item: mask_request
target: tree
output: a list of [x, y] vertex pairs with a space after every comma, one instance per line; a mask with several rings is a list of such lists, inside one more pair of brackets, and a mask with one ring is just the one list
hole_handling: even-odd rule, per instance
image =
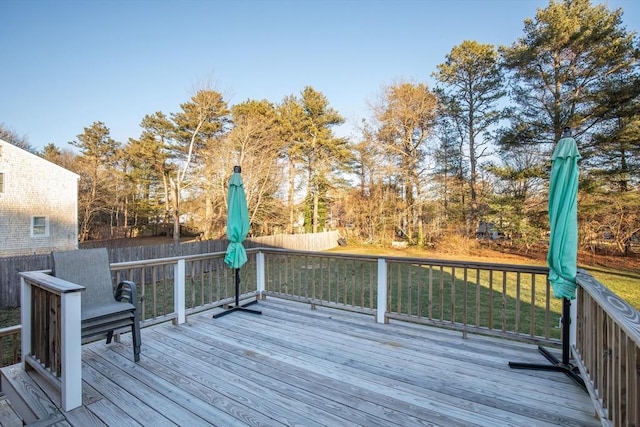
[[310, 223], [312, 232], [318, 232], [320, 223], [320, 201], [326, 197], [328, 190], [332, 185], [332, 174], [348, 160], [350, 155], [346, 139], [334, 137], [331, 127], [344, 123], [344, 120], [337, 111], [330, 107], [328, 101], [325, 96], [311, 87], [306, 87], [301, 94], [300, 104], [304, 113], [298, 125], [298, 130], [293, 132], [302, 138], [294, 148], [298, 157], [302, 162], [304, 170], [307, 175], [307, 195], [305, 199], [310, 205]]
[[441, 206], [440, 213], [441, 222], [449, 227], [461, 227], [461, 232], [466, 234], [466, 217], [465, 210], [467, 185], [465, 185], [465, 172], [469, 166], [463, 162], [463, 142], [451, 118], [443, 114], [439, 114], [435, 134], [437, 138], [436, 146], [430, 152], [434, 165], [432, 172], [432, 187], [439, 198]]
[[[242, 166], [243, 181], [250, 215], [251, 224], [255, 225], [254, 234], [265, 234], [277, 230], [286, 225], [286, 217], [283, 203], [277, 199], [278, 192], [281, 187], [284, 175], [279, 163], [284, 156], [284, 143], [279, 137], [281, 133], [278, 124], [277, 108], [267, 100], [257, 101], [250, 100], [234, 106], [231, 110], [233, 118], [234, 127], [227, 136], [229, 144], [229, 155], [235, 159], [234, 163]], [[229, 176], [230, 171], [227, 167], [225, 177]]]
[[524, 147], [513, 147], [508, 151], [502, 152], [503, 161], [501, 165], [489, 165], [486, 169], [498, 179], [494, 192], [488, 199], [489, 211], [485, 217], [487, 221], [496, 225], [499, 231], [503, 232], [511, 238], [511, 242], [518, 246], [523, 246], [527, 250], [543, 236], [544, 230], [548, 229], [546, 198], [543, 194], [544, 182], [541, 177], [547, 174], [547, 167], [551, 162], [539, 164], [537, 153]]
[[417, 233], [417, 240], [420, 245], [424, 244], [422, 193], [421, 178], [425, 153], [425, 144], [432, 131], [435, 122], [437, 109], [437, 98], [429, 89], [426, 84], [416, 84], [406, 82], [384, 88], [382, 98], [378, 105], [374, 106], [374, 115], [379, 125], [376, 137], [393, 163], [397, 167], [396, 174], [397, 179], [404, 203], [402, 207], [403, 213], [397, 227], [410, 242], [415, 242]]
[[451, 120], [460, 140], [466, 147], [464, 154], [468, 161], [468, 174], [467, 179], [470, 195], [470, 218], [468, 218], [467, 233], [473, 233], [477, 224], [478, 210], [478, 162], [492, 153], [489, 144], [492, 129], [503, 116], [496, 103], [506, 94], [503, 85], [503, 78], [495, 48], [489, 44], [481, 44], [475, 41], [464, 41], [461, 45], [455, 46], [447, 56], [445, 62], [437, 66], [438, 70], [433, 76], [441, 83], [438, 92], [444, 114]]
[[174, 124], [163, 112], [157, 112], [152, 115], [146, 115], [142, 120], [140, 126], [143, 130], [142, 134], [139, 140], [130, 140], [130, 145], [136, 145], [131, 148], [133, 155], [140, 155], [139, 160], [148, 167], [154, 170], [156, 175], [161, 179], [162, 187], [162, 197], [159, 198], [164, 202], [164, 209], [163, 222], [165, 226], [169, 223], [169, 218], [171, 214], [171, 195], [169, 181], [172, 174], [176, 174], [177, 167], [176, 164], [170, 162], [173, 156], [170, 150], [170, 146], [174, 133]]
[[294, 226], [296, 222], [296, 209], [295, 196], [299, 181], [298, 170], [298, 166], [302, 164], [301, 149], [304, 139], [303, 123], [305, 120], [305, 112], [303, 107], [295, 96], [286, 96], [277, 108], [277, 120], [279, 132], [279, 138], [283, 144], [283, 154], [286, 162], [287, 192], [286, 200], [288, 213], [287, 232], [290, 234], [294, 232]]
[[[552, 144], [561, 138], [564, 127], [576, 128], [578, 135], [594, 132], [601, 123], [607, 119], [607, 111], [618, 109], [639, 93], [640, 89], [637, 79], [628, 79], [637, 65], [640, 52], [634, 44], [635, 34], [626, 31], [622, 26], [622, 10], [609, 11], [603, 3], [592, 7], [590, 0], [551, 0], [547, 8], [538, 10], [535, 19], [526, 19], [524, 25], [524, 36], [512, 45], [501, 49], [505, 67], [511, 74], [513, 99], [517, 106], [514, 112], [511, 127], [502, 135], [502, 144]], [[614, 91], [608, 90], [615, 84], [622, 85], [614, 92], [627, 94], [619, 98], [612, 97]], [[583, 158], [589, 157], [589, 152], [580, 147]], [[548, 155], [551, 148], [547, 145], [547, 150], [540, 150], [543, 155]], [[582, 144], [590, 140], [582, 137]]]
[[361, 141], [351, 146], [353, 155], [350, 165], [351, 172], [356, 178], [358, 187], [349, 189], [344, 191], [344, 196], [334, 203], [334, 207], [341, 213], [340, 217], [343, 221], [341, 225], [350, 236], [358, 237], [369, 243], [379, 243], [394, 237], [397, 203], [402, 203], [399, 199], [399, 193], [393, 184], [388, 184], [387, 177], [393, 175], [391, 166], [388, 162], [388, 158], [376, 138], [376, 131], [368, 122], [363, 120], [361, 129], [362, 135]]
[[[304, 199], [308, 220], [305, 224], [315, 233], [320, 228], [320, 207], [327, 202], [326, 198], [329, 190], [335, 182], [335, 174], [349, 158], [350, 154], [346, 139], [335, 137], [331, 128], [345, 122], [339, 113], [329, 106], [329, 102], [325, 96], [308, 85], [302, 92], [300, 99], [291, 96], [284, 99], [278, 110], [278, 122], [281, 137], [284, 143], [284, 152], [288, 166], [287, 173], [289, 181], [288, 188], [289, 223], [287, 231], [292, 232], [295, 220], [294, 197], [298, 182], [305, 179], [307, 190]], [[305, 174], [304, 178], [299, 179], [298, 170]]]
[[636, 191], [629, 191], [625, 193], [601, 191], [583, 192], [580, 200], [579, 221], [584, 246], [591, 246], [595, 242], [607, 237], [607, 241], [613, 243], [617, 252], [622, 255], [630, 255], [633, 239], [640, 235], [640, 193]]
[[3, 123], [0, 123], [0, 139], [1, 139], [27, 151], [36, 154], [36, 150], [30, 144], [27, 137], [23, 135], [21, 137], [18, 133], [11, 129]]
[[174, 243], [178, 243], [180, 238], [180, 204], [188, 173], [193, 161], [198, 160], [199, 152], [209, 145], [217, 143], [216, 137], [226, 131], [229, 120], [229, 109], [221, 94], [212, 90], [200, 90], [192, 97], [190, 102], [181, 104], [181, 112], [172, 114], [172, 120], [174, 124], [174, 129], [171, 149], [178, 167], [169, 179], [171, 193], [173, 220], [173, 237]]
[[80, 226], [79, 237], [81, 243], [88, 238], [97, 214], [106, 210], [109, 203], [109, 180], [110, 167], [115, 161], [119, 143], [110, 137], [110, 130], [101, 122], [95, 122], [89, 127], [85, 127], [83, 133], [77, 136], [77, 141], [69, 142], [79, 150], [79, 162], [81, 179], [79, 186], [79, 222]]
[[[584, 204], [579, 205], [593, 220], [603, 224], [601, 218], [626, 218], [622, 227], [612, 222], [601, 229], [621, 230], [621, 239], [625, 239], [635, 230], [638, 219], [626, 208], [635, 198], [624, 196], [637, 181], [638, 149], [639, 134], [634, 119], [640, 115], [638, 98], [640, 94], [639, 60], [640, 51], [635, 33], [627, 31], [622, 25], [622, 9], [611, 11], [603, 4], [593, 6], [589, 0], [552, 0], [547, 8], [538, 10], [535, 19], [525, 19], [524, 36], [511, 46], [502, 48], [505, 68], [510, 72], [513, 98], [515, 106], [510, 127], [502, 132], [500, 140], [504, 150], [517, 146], [533, 146], [530, 151], [538, 154], [537, 163], [543, 163], [548, 159], [553, 143], [561, 138], [564, 127], [573, 128], [582, 158], [580, 196]], [[590, 200], [602, 200], [600, 194], [606, 194], [610, 202], [590, 204]], [[610, 210], [614, 205], [617, 209], [614, 215]]]
[[67, 148], [61, 149], [54, 144], [50, 143], [45, 146], [40, 154], [43, 158], [62, 167], [72, 171], [76, 171], [78, 167], [77, 166], [77, 157], [72, 150]]
[[124, 157], [128, 162], [127, 176], [132, 186], [132, 202], [136, 223], [142, 226], [147, 226], [151, 223], [155, 225], [159, 217], [166, 221], [169, 212], [168, 201], [168, 178], [170, 170], [168, 163], [168, 154], [162, 139], [157, 139], [152, 132], [150, 121], [154, 121], [151, 116], [145, 116], [142, 122], [142, 126], [150, 126], [142, 132], [139, 139], [130, 138], [124, 149]]

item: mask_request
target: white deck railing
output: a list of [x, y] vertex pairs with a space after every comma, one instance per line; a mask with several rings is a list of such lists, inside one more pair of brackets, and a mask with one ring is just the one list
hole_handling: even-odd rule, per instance
[[[431, 259], [382, 257], [266, 249], [248, 250], [249, 261], [241, 270], [241, 298], [272, 296], [367, 313], [381, 324], [396, 319], [457, 329], [465, 336], [469, 331], [537, 343], [560, 344], [560, 301], [551, 297], [546, 268], [540, 267], [448, 261]], [[579, 283], [577, 318], [571, 320], [578, 330], [570, 341], [594, 396], [594, 403], [602, 406], [598, 413], [606, 420], [638, 422], [638, 375], [640, 357], [637, 321], [638, 312], [626, 305], [624, 309], [635, 316], [622, 315], [608, 296], [603, 299], [603, 286], [581, 271]], [[64, 409], [69, 410], [81, 404], [82, 396], [80, 360], [81, 348], [79, 321], [81, 287], [52, 277], [42, 272], [26, 272], [22, 274], [22, 361], [25, 368], [32, 367], [42, 372], [61, 388]], [[234, 299], [234, 273], [223, 262], [224, 252], [111, 264], [114, 281], [133, 280], [138, 284], [140, 299], [138, 303], [142, 327], [167, 321], [184, 324], [189, 314], [233, 303]], [[52, 322], [47, 313], [57, 314]], [[604, 366], [601, 359], [606, 356], [607, 362]]]

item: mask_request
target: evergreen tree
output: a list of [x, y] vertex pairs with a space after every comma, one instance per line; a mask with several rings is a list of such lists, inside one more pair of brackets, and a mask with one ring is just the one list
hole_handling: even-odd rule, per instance
[[451, 120], [461, 142], [465, 148], [460, 154], [468, 161], [465, 179], [468, 183], [470, 199], [469, 217], [467, 223], [467, 234], [473, 234], [477, 225], [479, 209], [478, 193], [479, 161], [493, 153], [489, 143], [492, 129], [503, 116], [497, 103], [505, 94], [502, 74], [499, 64], [497, 51], [492, 45], [479, 43], [475, 41], [464, 41], [461, 45], [455, 46], [447, 56], [445, 62], [437, 66], [438, 70], [434, 75], [441, 85], [438, 91], [443, 113]]

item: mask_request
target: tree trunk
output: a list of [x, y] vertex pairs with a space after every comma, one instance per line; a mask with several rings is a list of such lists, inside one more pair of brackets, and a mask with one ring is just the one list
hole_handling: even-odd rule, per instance
[[173, 243], [178, 244], [180, 240], [180, 225], [179, 220], [180, 214], [179, 210], [180, 200], [180, 193], [179, 184], [171, 178], [170, 179], [171, 190], [173, 194], [172, 200], [173, 226]]
[[477, 160], [475, 150], [475, 138], [474, 134], [475, 130], [473, 125], [474, 111], [472, 106], [469, 111], [469, 152], [470, 174], [470, 178], [469, 182], [470, 188], [470, 209], [469, 222], [465, 233], [467, 236], [471, 236], [476, 233], [474, 231], [477, 226], [478, 205], [477, 200], [476, 178]]
[[288, 194], [289, 220], [287, 231], [290, 235], [294, 233], [294, 224], [295, 220], [294, 215], [295, 215], [294, 204], [295, 182], [295, 166], [293, 161], [289, 159], [288, 181], [289, 179]]
[[213, 204], [211, 196], [208, 193], [205, 197], [205, 220], [204, 239], [211, 239], [213, 236], [213, 227], [214, 219]]
[[313, 196], [313, 204], [312, 225], [312, 231], [313, 233], [317, 233], [318, 231], [319, 213], [318, 214], [319, 206], [319, 199], [318, 188], [315, 188]]

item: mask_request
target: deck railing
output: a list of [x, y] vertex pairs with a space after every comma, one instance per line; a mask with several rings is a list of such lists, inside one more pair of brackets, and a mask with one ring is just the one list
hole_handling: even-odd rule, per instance
[[561, 301], [552, 297], [546, 267], [462, 262], [420, 258], [380, 257], [343, 254], [313, 253], [269, 249], [265, 252], [265, 294], [274, 296], [374, 314], [384, 323], [391, 318], [457, 329], [465, 333], [474, 332], [543, 344], [559, 344], [561, 331], [559, 326], [561, 314]]
[[604, 424], [619, 426], [640, 426], [640, 313], [581, 269], [578, 274], [576, 342], [572, 349], [592, 399]]
[[286, 250], [269, 249], [263, 251], [265, 261], [264, 294], [282, 298], [306, 302], [315, 305], [321, 305], [367, 313], [372, 315], [376, 313], [378, 280], [377, 266], [377, 258], [345, 254], [331, 254], [316, 252], [298, 252]]
[[62, 405], [65, 410], [70, 410], [82, 405], [82, 392], [81, 363], [81, 292], [84, 287], [57, 278], [42, 272], [23, 272], [21, 276], [21, 300], [22, 304], [21, 317], [21, 357], [23, 369], [34, 369], [60, 388]]
[[[138, 286], [141, 327], [169, 320], [174, 320], [181, 324], [183, 320], [175, 320], [179, 317], [228, 304], [234, 301], [235, 293], [235, 276], [232, 269], [228, 268], [224, 262], [225, 251], [206, 254], [117, 263], [111, 265], [115, 283], [124, 280], [131, 280]], [[240, 292], [248, 296], [257, 294], [256, 275], [256, 252], [248, 251], [248, 261], [240, 270], [241, 283]], [[177, 298], [185, 301], [176, 304]], [[178, 275], [177, 270], [181, 271]]]
[[[552, 297], [545, 267], [463, 262], [416, 258], [380, 257], [320, 252], [306, 252], [263, 248], [247, 250], [249, 261], [240, 270], [242, 299], [269, 296], [290, 299], [370, 314], [380, 323], [398, 319], [460, 330], [465, 337], [469, 331], [542, 344], [560, 344], [561, 301]], [[638, 375], [640, 364], [638, 313], [582, 271], [579, 278], [577, 333], [572, 339], [573, 348], [600, 414], [606, 420], [635, 420], [638, 426]], [[126, 279], [138, 283], [140, 298], [138, 302], [142, 327], [165, 321], [184, 322], [189, 314], [234, 303], [234, 273], [223, 262], [224, 252], [206, 254], [111, 264], [115, 282]], [[23, 361], [39, 361], [59, 358], [64, 367], [64, 354], [45, 354], [68, 340], [61, 331], [51, 336], [52, 330], [65, 324], [66, 312], [60, 298], [70, 290], [62, 291], [51, 284], [51, 277], [41, 272], [23, 273], [23, 292], [27, 293], [22, 312]], [[61, 313], [52, 323], [42, 323], [44, 310]], [[58, 373], [56, 364], [44, 370]], [[33, 297], [41, 290], [46, 291], [43, 297]], [[44, 335], [35, 329], [48, 331]]]
[[20, 334], [21, 326], [19, 325], [0, 328], [0, 367], [18, 363], [20, 360]]

